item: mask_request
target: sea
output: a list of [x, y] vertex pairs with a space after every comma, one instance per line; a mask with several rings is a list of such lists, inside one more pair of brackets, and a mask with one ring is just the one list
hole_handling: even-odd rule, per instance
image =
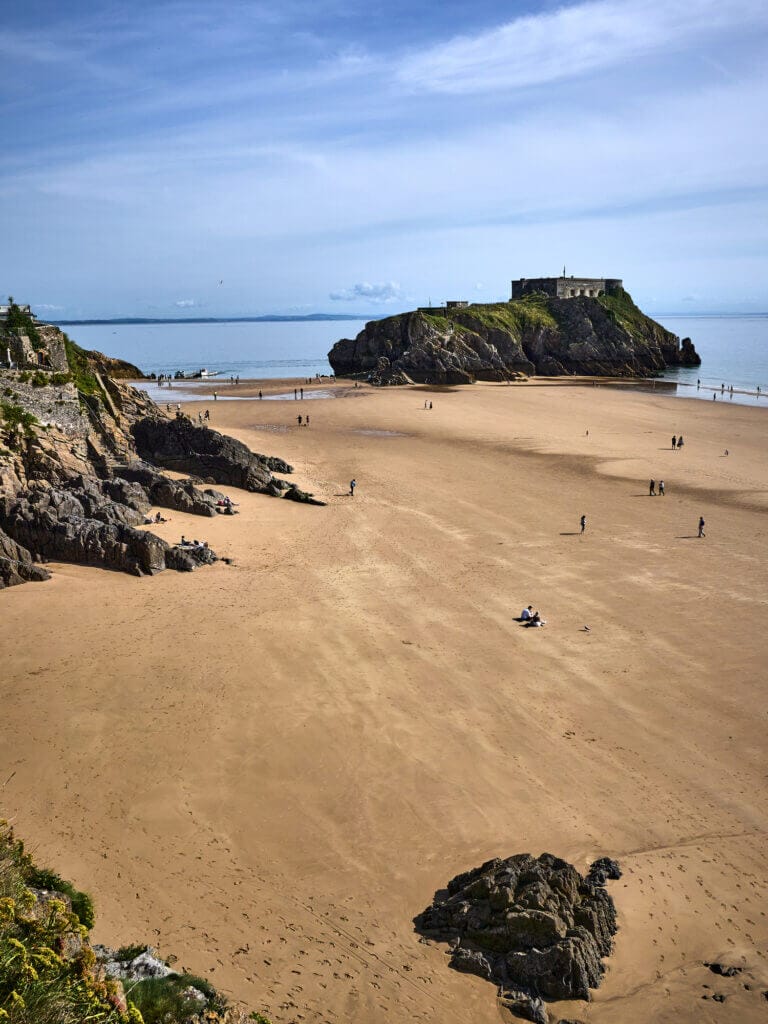
[[[86, 349], [95, 349], [138, 365], [146, 374], [193, 373], [203, 368], [218, 372], [222, 379], [237, 376], [244, 379], [308, 378], [332, 373], [326, 354], [340, 337], [353, 338], [364, 327], [366, 320], [354, 321], [319, 321], [232, 323], [62, 325], [71, 338]], [[668, 391], [681, 397], [726, 401], [768, 407], [768, 315], [661, 315], [654, 318], [680, 337], [690, 337], [702, 359], [701, 367], [668, 369], [662, 378], [678, 385]]]

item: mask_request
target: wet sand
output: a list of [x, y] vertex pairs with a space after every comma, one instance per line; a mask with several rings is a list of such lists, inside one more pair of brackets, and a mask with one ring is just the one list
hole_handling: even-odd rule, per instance
[[[768, 461], [764, 410], [598, 388], [479, 385], [450, 392], [322, 385], [342, 392], [341, 400], [206, 403], [215, 426], [295, 465], [295, 482], [329, 501], [324, 509], [229, 490], [241, 515], [207, 520], [171, 512], [161, 537], [198, 536], [235, 563], [145, 580], [56, 563], [52, 581], [0, 593], [3, 714], [0, 724], [2, 807], [41, 858], [95, 894], [98, 908], [97, 940], [121, 943], [146, 940], [278, 1022], [496, 1022], [502, 1019], [492, 985], [448, 970], [444, 948], [419, 942], [410, 921], [450, 877], [492, 856], [548, 850], [584, 868], [598, 855], [618, 857], [626, 875], [611, 886], [621, 918], [615, 953], [592, 1004], [552, 1004], [552, 1015], [602, 1024], [764, 1020], [768, 940], [765, 765]], [[513, 620], [528, 603], [540, 609], [548, 626], [530, 631]], [[717, 978], [702, 965], [718, 959], [746, 968], [736, 979]], [[648, 498], [649, 478], [666, 481], [666, 497]], [[672, 433], [686, 437], [683, 451], [670, 451]], [[695, 538], [699, 515], [707, 519], [707, 539]]]

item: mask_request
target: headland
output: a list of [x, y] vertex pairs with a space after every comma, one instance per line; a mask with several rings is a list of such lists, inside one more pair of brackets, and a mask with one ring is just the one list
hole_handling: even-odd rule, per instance
[[507, 303], [475, 304], [451, 300], [441, 307], [427, 307], [368, 323], [355, 339], [341, 339], [327, 355], [336, 375], [359, 377], [375, 384], [433, 383], [457, 385], [482, 380], [502, 381], [530, 376], [594, 375], [604, 377], [646, 377], [659, 375], [666, 367], [699, 365], [700, 360], [689, 337], [682, 340], [640, 311], [619, 279], [552, 278], [512, 281], [512, 298]]

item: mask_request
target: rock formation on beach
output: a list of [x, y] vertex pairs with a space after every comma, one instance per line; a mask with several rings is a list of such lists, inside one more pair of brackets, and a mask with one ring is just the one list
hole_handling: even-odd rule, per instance
[[[143, 575], [170, 568], [185, 572], [217, 559], [210, 547], [174, 546], [142, 528], [152, 506], [206, 516], [218, 514], [224, 495], [205, 484], [220, 484], [313, 504], [324, 504], [274, 473], [290, 474], [293, 468], [280, 459], [251, 452], [244, 444], [207, 427], [194, 425], [184, 416], [169, 418], [146, 395], [105, 372], [132, 372], [135, 368], [97, 353], [85, 352], [60, 333], [60, 346], [52, 333], [59, 329], [32, 325], [40, 337], [46, 331], [46, 353], [65, 353], [70, 370], [0, 370], [0, 587], [49, 578], [40, 559], [70, 561]], [[191, 474], [191, 479], [179, 481], [164, 476], [159, 466]]]
[[369, 322], [355, 339], [343, 339], [336, 343], [327, 357], [338, 376], [364, 376], [376, 384], [426, 383], [452, 385], [482, 380], [501, 381], [528, 376], [591, 375], [611, 377], [644, 377], [657, 375], [669, 366], [696, 366], [701, 362], [689, 338], [681, 340], [641, 312], [624, 289], [617, 288], [602, 296], [560, 299], [537, 293], [505, 303], [448, 308], [437, 313], [420, 310]]
[[620, 878], [619, 864], [606, 858], [596, 861], [585, 878], [568, 862], [546, 853], [536, 858], [528, 853], [490, 861], [451, 880], [445, 890], [436, 893], [433, 903], [414, 920], [418, 932], [427, 937], [448, 942], [451, 950], [450, 967], [478, 975], [498, 985], [501, 1004], [518, 1016], [543, 1024], [549, 1020], [545, 1000], [588, 999], [590, 990], [599, 986], [604, 970], [602, 959], [610, 954], [617, 925], [613, 901], [604, 887], [606, 880]]

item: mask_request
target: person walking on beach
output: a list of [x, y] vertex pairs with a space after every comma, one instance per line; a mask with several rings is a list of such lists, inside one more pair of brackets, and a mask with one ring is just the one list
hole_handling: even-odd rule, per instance
[[310, 424], [310, 418], [308, 414], [305, 417], [305, 424], [308, 428]]
[[665, 494], [665, 485], [663, 480], [660, 480], [659, 484], [658, 491], [659, 496], [664, 496]]
[[705, 521], [703, 517], [700, 517], [698, 525], [698, 538], [702, 538], [706, 536], [704, 530], [705, 525]]
[[258, 396], [261, 401], [263, 398], [263, 394], [261, 388], [258, 393]]
[[580, 533], [583, 534], [586, 528], [586, 515], [582, 515], [580, 519]]
[[652, 478], [650, 481], [649, 492], [649, 496], [655, 496], [656, 494], [655, 486], [655, 482]]
[[682, 435], [678, 438], [677, 445], [678, 450], [682, 448], [684, 444], [684, 441]]
[[701, 384], [700, 379], [697, 379], [697, 390], [699, 390]]
[[294, 399], [297, 400], [298, 400], [298, 393], [296, 388], [294, 388]]
[[672, 441], [671, 446], [673, 451], [676, 450], [677, 440], [676, 435], [672, 435]]
[[304, 390], [302, 386], [300, 389], [300, 395], [302, 401], [304, 398]]
[[302, 424], [302, 417], [303, 416], [299, 415], [297, 417], [297, 422], [300, 427]]
[[350, 482], [350, 496], [354, 498], [354, 493], [356, 485], [356, 480], [353, 478]]
[[214, 389], [213, 393], [213, 397], [214, 401], [217, 401], [217, 393]]

